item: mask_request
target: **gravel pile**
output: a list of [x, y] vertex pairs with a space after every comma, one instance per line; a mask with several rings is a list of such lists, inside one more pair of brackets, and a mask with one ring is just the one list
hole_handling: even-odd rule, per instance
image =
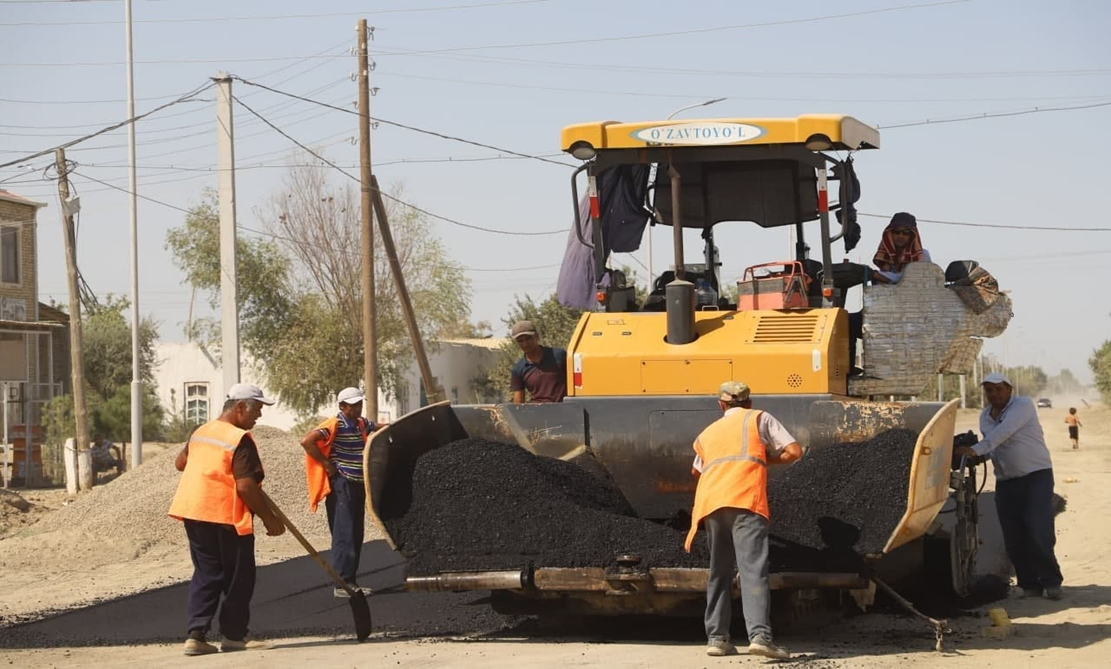
[[769, 483], [770, 532], [778, 544], [828, 552], [861, 555], [881, 552], [892, 532], [905, 512], [911, 464], [917, 435], [910, 430], [896, 429], [881, 433], [866, 442], [834, 444], [812, 450], [801, 460], [789, 466]]
[[[683, 551], [683, 533], [636, 517], [625, 498], [612, 483], [568, 462], [535, 456], [515, 445], [472, 438], [453, 443], [427, 453], [419, 458], [413, 475], [411, 505], [382, 519], [406, 558], [409, 575], [426, 575], [444, 571], [472, 571], [546, 567], [607, 567], [618, 554], [632, 553], [642, 557], [642, 566], [700, 566], [706, 564], [705, 545], [698, 545], [693, 556]], [[397, 508], [385, 499], [383, 509]]]
[[[138, 552], [164, 545], [183, 545], [187, 543], [182, 524], [166, 515], [180, 479], [173, 463], [179, 449], [171, 448], [150, 458], [139, 467], [125, 473], [109, 483], [80, 496], [72, 503], [50, 514], [30, 529], [35, 533], [56, 531], [110, 538], [130, 547], [138, 546]], [[252, 432], [259, 449], [265, 473], [264, 489], [303, 534], [328, 537], [327, 521], [322, 504], [317, 514], [309, 514], [302, 449], [293, 435], [275, 428], [259, 425]], [[256, 535], [266, 531], [261, 522], [256, 522]]]

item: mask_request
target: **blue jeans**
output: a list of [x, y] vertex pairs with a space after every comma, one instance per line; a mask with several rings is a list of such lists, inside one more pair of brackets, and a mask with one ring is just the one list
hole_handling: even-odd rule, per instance
[[242, 640], [247, 633], [250, 616], [249, 607], [255, 585], [256, 571], [253, 534], [240, 536], [230, 526], [207, 522], [186, 519], [184, 523], [189, 543], [194, 570], [190, 585], [188, 601], [188, 621], [187, 631], [191, 634], [205, 634], [209, 629], [219, 607], [220, 633], [227, 639]]
[[365, 489], [362, 481], [351, 481], [338, 472], [329, 479], [332, 491], [325, 500], [329, 526], [332, 535], [331, 556], [333, 569], [349, 584], [356, 584], [361, 550], [364, 539], [365, 515]]
[[722, 508], [712, 513], [703, 520], [709, 544], [710, 566], [707, 590], [707, 606], [704, 619], [707, 636], [710, 641], [730, 641], [732, 602], [731, 590], [735, 571], [739, 573], [743, 613], [750, 641], [759, 636], [771, 641], [770, 609], [768, 520], [756, 513], [739, 508]]
[[1019, 587], [1026, 589], [1040, 589], [1060, 586], [1063, 579], [1054, 551], [1055, 543], [1055, 526], [1052, 499], [1054, 483], [1052, 469], [1043, 469], [1018, 478], [997, 481], [995, 497], [997, 512], [1003, 534], [1006, 552], [1015, 569]]

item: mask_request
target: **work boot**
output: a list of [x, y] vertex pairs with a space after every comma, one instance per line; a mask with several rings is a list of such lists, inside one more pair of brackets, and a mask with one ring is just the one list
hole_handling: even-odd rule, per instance
[[216, 653], [220, 650], [215, 646], [206, 642], [204, 639], [190, 638], [186, 640], [183, 649], [184, 656], [195, 656]]
[[270, 645], [261, 641], [242, 639], [243, 640], [236, 640], [225, 638], [221, 644], [220, 650], [225, 653], [252, 650], [265, 650], [270, 648]]
[[1061, 586], [1051, 586], [1045, 588], [1044, 594], [1045, 598], [1051, 600], [1056, 601], [1061, 599], [1063, 594]]
[[709, 656], [718, 657], [736, 654], [737, 652], [736, 648], [733, 644], [726, 640], [718, 639], [712, 639], [708, 642], [705, 653]]
[[748, 650], [749, 654], [775, 659], [790, 659], [790, 653], [784, 649], [775, 645], [772, 640], [761, 636], [757, 636], [751, 640]]

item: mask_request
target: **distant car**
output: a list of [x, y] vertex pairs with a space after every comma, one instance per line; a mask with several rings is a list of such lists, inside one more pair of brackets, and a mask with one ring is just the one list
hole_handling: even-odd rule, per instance
[[1052, 401], [1048, 398], [1040, 398], [1037, 402], [1037, 407], [1042, 408], [1052, 408]]

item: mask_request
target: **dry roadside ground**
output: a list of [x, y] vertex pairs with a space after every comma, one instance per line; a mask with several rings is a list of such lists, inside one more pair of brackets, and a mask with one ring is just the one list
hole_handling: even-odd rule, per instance
[[[945, 654], [934, 653], [932, 634], [913, 618], [883, 614], [857, 616], [811, 629], [793, 630], [778, 640], [800, 656], [796, 663], [812, 667], [1032, 667], [1105, 667], [1111, 665], [1111, 562], [1107, 559], [1111, 520], [1111, 409], [1100, 406], [1082, 410], [1081, 450], [1071, 451], [1063, 419], [1067, 407], [1038, 410], [1053, 454], [1057, 491], [1068, 499], [1068, 510], [1058, 518], [1058, 555], [1065, 577], [1065, 598], [1061, 601], [1007, 599], [989, 606], [1004, 606], [1014, 624], [1015, 634], [1008, 639], [984, 639], [980, 630], [989, 624], [983, 606], [979, 616], [954, 619]], [[176, 644], [0, 650], [0, 663], [23, 667], [132, 666], [241, 666], [290, 667], [320, 664], [332, 666], [447, 666], [489, 669], [505, 667], [605, 667], [758, 665], [764, 661], [742, 655], [734, 658], [706, 658], [698, 642], [609, 640], [564, 638], [399, 639], [377, 636], [362, 645], [329, 638], [289, 638], [272, 640], [270, 650], [199, 658], [184, 658]], [[95, 576], [99, 588], [133, 589], [138, 573], [153, 581], [184, 574], [179, 553], [144, 554], [134, 563], [122, 562], [118, 570], [83, 571], [78, 563], [63, 576], [74, 583]], [[957, 430], [976, 429], [977, 412], [962, 411]], [[16, 603], [11, 590], [0, 589], [0, 612]], [[65, 550], [57, 545], [43, 548]]]

